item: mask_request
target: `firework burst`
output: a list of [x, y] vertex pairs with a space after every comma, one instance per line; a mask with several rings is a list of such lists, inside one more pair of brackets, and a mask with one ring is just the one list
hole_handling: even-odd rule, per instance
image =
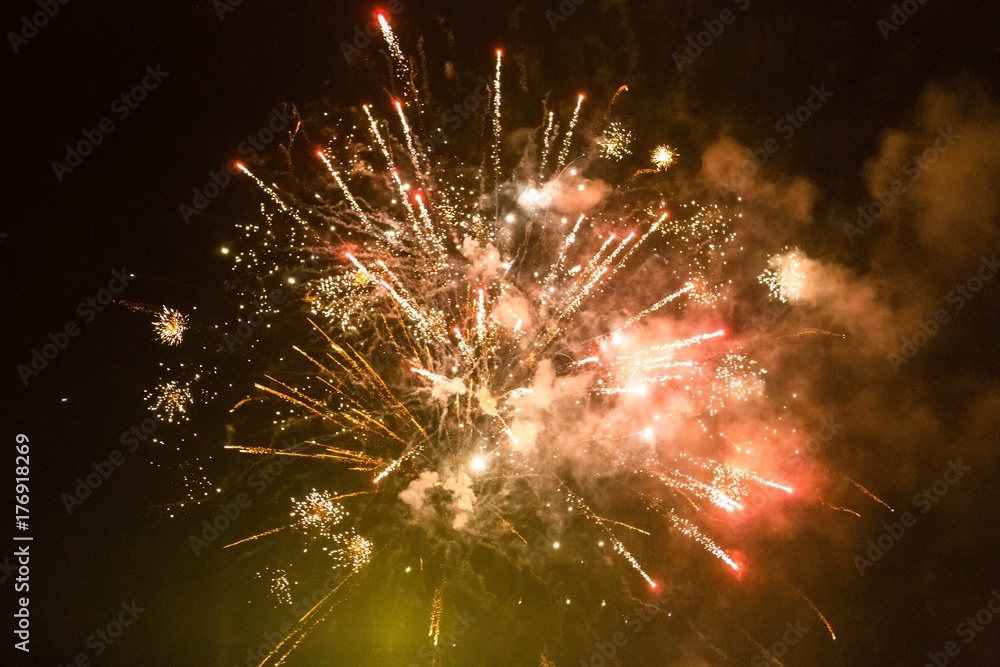
[[765, 269], [759, 277], [760, 281], [769, 288], [772, 299], [785, 303], [794, 302], [800, 297], [805, 281], [801, 260], [798, 254], [792, 250], [785, 253], [772, 256], [769, 260], [769, 268]]
[[160, 420], [171, 423], [189, 420], [188, 410], [194, 401], [194, 397], [190, 382], [182, 380], [164, 380], [154, 390], [147, 392], [145, 397], [148, 407]]
[[666, 145], [660, 145], [655, 148], [650, 155], [650, 159], [657, 171], [665, 171], [675, 163], [678, 157], [676, 150]]
[[272, 571], [268, 571], [257, 573], [257, 578], [267, 581], [270, 594], [275, 600], [276, 605], [291, 605], [293, 601], [292, 594], [294, 582], [290, 581], [287, 571], [281, 568]]
[[[493, 131], [480, 166], [423, 152], [418, 129], [433, 122], [414, 82], [415, 68], [382, 14], [378, 19], [394, 65], [396, 96], [382, 105], [364, 105], [363, 116], [332, 130], [317, 163], [327, 175], [325, 202], [300, 207], [292, 190], [281, 189], [240, 166], [265, 195], [264, 222], [246, 225], [247, 248], [232, 255], [236, 265], [272, 277], [294, 269], [309, 322], [286, 372], [260, 376], [255, 402], [272, 400], [294, 412], [281, 426], [312, 431], [307, 449], [292, 452], [249, 446], [231, 447], [247, 455], [278, 454], [343, 463], [359, 474], [360, 491], [342, 496], [314, 490], [294, 504], [293, 523], [231, 543], [229, 547], [288, 531], [319, 540], [349, 578], [362, 575], [379, 560], [405, 552], [404, 543], [431, 544], [408, 556], [435, 561], [434, 573], [453, 569], [450, 544], [481, 544], [517, 561], [539, 523], [565, 524], [566, 514], [584, 519], [573, 527], [580, 560], [616, 564], [631, 581], [655, 589], [665, 566], [643, 540], [655, 534], [681, 536], [736, 572], [744, 566], [712, 531], [713, 517], [740, 512], [754, 487], [792, 488], [731, 459], [732, 447], [721, 426], [739, 424], [744, 408], [767, 400], [765, 374], [726, 325], [717, 306], [732, 292], [728, 258], [740, 250], [729, 214], [721, 206], [674, 201], [664, 192], [609, 185], [587, 177], [586, 164], [571, 161], [585, 98], [579, 95], [561, 134], [555, 112], [546, 115], [537, 154], [519, 157], [518, 177], [504, 180], [500, 51], [487, 112]], [[261, 664], [280, 664], [330, 612], [335, 600], [330, 596], [311, 610]], [[177, 418], [191, 398], [184, 385], [161, 386], [155, 408]], [[629, 151], [631, 132], [612, 122], [601, 141], [605, 154], [616, 159]], [[450, 581], [437, 574], [430, 611], [432, 638], [439, 624]], [[668, 169], [678, 155], [662, 145], [651, 154], [656, 171]], [[613, 517], [630, 501], [642, 504], [639, 521]], [[350, 523], [367, 515], [380, 516], [360, 535]], [[608, 482], [622, 488], [610, 498], [592, 491]], [[742, 430], [752, 439], [754, 424]]]
[[609, 123], [599, 141], [602, 156], [612, 160], [619, 161], [631, 154], [635, 133], [620, 122], [614, 121]]
[[144, 397], [148, 408], [161, 422], [174, 423], [187, 422], [190, 418], [190, 409], [199, 400], [210, 400], [217, 396], [215, 392], [202, 386], [207, 374], [205, 368], [198, 364], [182, 364], [181, 363], [176, 371], [162, 364], [164, 378], [154, 389], [146, 391]]
[[174, 346], [178, 345], [182, 342], [184, 334], [188, 328], [188, 316], [174, 309], [164, 306], [162, 310], [157, 315], [153, 322], [153, 327], [159, 341], [164, 344], [170, 346]]

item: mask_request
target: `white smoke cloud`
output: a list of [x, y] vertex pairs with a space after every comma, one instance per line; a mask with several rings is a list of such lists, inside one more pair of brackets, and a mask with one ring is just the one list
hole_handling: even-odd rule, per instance
[[463, 241], [459, 251], [470, 263], [469, 274], [474, 283], [478, 281], [490, 282], [499, 272], [505, 268], [501, 259], [499, 251], [493, 245], [488, 243], [484, 248], [479, 241], [467, 236]]
[[568, 215], [577, 215], [588, 212], [602, 203], [612, 190], [611, 186], [602, 180], [584, 178], [576, 169], [569, 169], [557, 178], [548, 181], [540, 188], [530, 187], [520, 193], [518, 203], [523, 209], [532, 210], [542, 209]]
[[[983, 86], [974, 80], [962, 78], [954, 81], [931, 83], [922, 93], [912, 120], [905, 126], [884, 131], [878, 154], [866, 163], [864, 172], [867, 188], [873, 200], [881, 196], [888, 202], [883, 215], [875, 219], [872, 232], [887, 222], [893, 235], [901, 241], [917, 242], [924, 257], [931, 260], [931, 269], [940, 271], [966, 260], [970, 248], [995, 247], [999, 241], [996, 220], [1000, 212], [1000, 194], [995, 185], [1000, 178], [1000, 104], [990, 99]], [[882, 262], [891, 262], [895, 254], [887, 247]]]
[[453, 396], [466, 394], [467, 388], [462, 378], [446, 378], [442, 379], [435, 379], [432, 384], [431, 395], [435, 399], [445, 403]]
[[424, 506], [427, 492], [439, 484], [440, 480], [439, 473], [432, 471], [424, 471], [415, 479], [411, 481], [407, 488], [399, 493], [399, 498], [416, 512], [420, 512]]
[[443, 478], [437, 471], [424, 471], [415, 479], [410, 482], [406, 489], [399, 493], [399, 498], [415, 512], [422, 515], [426, 514], [427, 503], [429, 494], [436, 488], [440, 488], [448, 492], [450, 500], [448, 507], [454, 514], [452, 529], [461, 530], [467, 526], [474, 512], [476, 496], [472, 486], [472, 480], [466, 473], [461, 472], [456, 475], [449, 475]]
[[472, 487], [472, 480], [466, 473], [461, 472], [456, 476], [448, 477], [441, 487], [452, 493], [451, 507], [455, 514], [452, 526], [455, 530], [460, 530], [466, 527], [473, 513], [476, 497]]
[[[775, 175], [765, 167], [759, 166], [750, 149], [734, 139], [725, 136], [706, 148], [702, 155], [701, 180], [713, 189], [733, 192], [743, 198], [745, 206], [761, 209], [760, 213], [766, 213], [768, 218], [760, 220], [770, 232], [767, 237], [774, 239], [775, 227], [792, 230], [813, 220], [813, 208], [819, 196], [819, 189], [806, 178]], [[751, 211], [750, 219], [758, 217]]]
[[798, 251], [798, 268], [801, 278], [797, 291], [796, 307], [806, 310], [801, 319], [813, 322], [817, 325], [848, 334], [853, 340], [862, 342], [879, 350], [894, 337], [898, 326], [895, 322], [896, 315], [886, 302], [887, 286], [873, 278], [856, 275], [852, 270], [835, 263], [809, 258], [802, 251]]
[[496, 300], [496, 304], [491, 313], [491, 318], [509, 332], [523, 331], [533, 328], [534, 319], [531, 304], [521, 294], [508, 290]]
[[497, 401], [486, 386], [482, 386], [475, 392], [475, 396], [478, 402], [480, 407], [485, 414], [495, 417], [499, 415], [497, 408]]

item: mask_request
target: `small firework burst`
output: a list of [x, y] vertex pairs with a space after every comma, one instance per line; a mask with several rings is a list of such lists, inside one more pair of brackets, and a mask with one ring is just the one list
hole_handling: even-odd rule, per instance
[[334, 502], [334, 495], [326, 491], [319, 492], [314, 489], [301, 501], [297, 501], [293, 498], [294, 507], [291, 515], [298, 518], [296, 525], [309, 532], [314, 532], [322, 537], [329, 538], [334, 536], [333, 528], [337, 526], [348, 514], [341, 504]]
[[716, 413], [722, 410], [730, 400], [746, 402], [755, 397], [762, 397], [764, 393], [764, 383], [763, 376], [768, 371], [759, 367], [756, 361], [739, 352], [725, 354], [715, 372], [713, 383], [713, 390], [710, 396], [710, 412]]
[[[196, 400], [216, 397], [214, 392], [196, 388], [205, 372], [202, 366], [198, 365], [181, 364], [175, 378], [164, 380], [153, 389], [145, 391], [144, 398], [149, 409], [161, 422], [174, 423], [189, 421], [189, 410]], [[161, 364], [165, 376], [175, 372]]]
[[182, 342], [184, 334], [188, 328], [188, 316], [175, 309], [164, 306], [158, 314], [153, 322], [153, 327], [159, 341], [164, 344], [170, 346], [174, 346], [178, 345]]
[[342, 327], [347, 330], [351, 329], [353, 321], [358, 319], [359, 309], [363, 303], [365, 294], [374, 288], [374, 277], [366, 271], [359, 270], [336, 276], [326, 276], [313, 282], [307, 300], [312, 314], [323, 316], [332, 321], [339, 321]]
[[213, 489], [212, 483], [205, 471], [205, 461], [199, 458], [193, 460], [184, 462], [181, 467], [186, 494], [187, 499], [192, 502], [200, 502], [208, 499], [212, 495]]
[[659, 145], [651, 153], [650, 159], [656, 170], [661, 171], [665, 171], [676, 162], [678, 155], [677, 151], [673, 148], [667, 145]]
[[194, 400], [193, 392], [189, 383], [176, 380], [169, 380], [163, 382], [153, 390], [147, 392], [145, 397], [149, 409], [160, 419], [169, 423], [185, 421], [189, 419], [187, 412]]
[[[572, 529], [609, 547], [607, 556], [593, 561], [593, 576], [605, 578], [611, 557], [622, 564], [622, 574], [653, 589], [666, 566], [657, 545], [617, 536], [620, 528], [649, 537], [675, 530], [738, 573], [744, 558], [732, 556], [720, 518], [744, 510], [744, 500], [755, 487], [792, 488], [753, 471], [743, 457], [732, 454], [728, 432], [755, 432], [767, 413], [764, 374], [725, 320], [725, 302], [739, 292], [727, 263], [743, 246], [724, 207], [681, 201], [649, 180], [643, 187], [594, 192], [583, 161], [567, 164], [585, 97], [577, 97], [571, 113], [547, 112], [533, 174], [510, 168], [514, 160], [501, 160], [501, 52], [491, 93], [492, 140], [483, 147], [481, 166], [447, 158], [432, 164], [409, 125], [425, 111], [408, 59], [381, 13], [378, 18], [401, 94], [382, 106], [392, 123], [372, 104], [330, 136], [358, 136], [340, 149], [332, 142], [315, 154], [329, 171], [331, 198], [312, 192], [308, 211], [289, 204], [298, 197], [239, 167], [263, 193], [262, 222], [246, 224], [245, 248], [233, 262], [258, 285], [290, 266], [309, 266], [295, 278], [311, 318], [284, 376], [273, 373], [254, 385], [262, 399], [293, 405], [291, 417], [273, 421], [277, 430], [293, 426], [312, 436], [305, 452], [254, 446], [228, 446], [248, 455], [297, 455], [359, 471], [359, 490], [340, 495], [314, 490], [292, 506], [291, 521], [224, 546], [230, 548], [269, 536], [297, 536], [327, 555], [345, 583], [376, 560], [418, 557], [426, 591], [434, 590], [428, 634], [437, 645], [449, 578], [469, 571], [468, 546], [483, 540], [511, 562], [520, 562], [523, 527], [584, 517]], [[260, 664], [280, 665], [341, 601], [331, 593], [307, 613]], [[601, 150], [612, 157], [628, 150], [633, 136], [623, 125], [611, 123], [603, 135]], [[648, 530], [603, 515], [640, 500]], [[630, 177], [667, 170], [679, 156], [665, 144], [651, 152], [652, 165]], [[554, 197], [568, 185], [600, 204], [561, 209]], [[348, 513], [341, 501], [364, 494], [370, 502]], [[610, 477], [622, 482], [613, 494], [604, 490]], [[551, 546], [564, 554], [572, 548], [569, 540]], [[685, 454], [689, 446], [713, 455]], [[275, 304], [263, 304], [260, 312], [276, 312]]]
[[261, 572], [257, 573], [257, 579], [269, 579], [269, 590], [278, 605], [291, 605], [293, 601], [292, 594], [292, 583], [289, 578], [286, 570], [280, 568], [272, 571]]
[[334, 536], [333, 541], [338, 545], [337, 549], [331, 550], [331, 554], [338, 562], [337, 567], [343, 567], [355, 572], [360, 571], [371, 559], [373, 551], [373, 543], [366, 538], [356, 534], [351, 533], [343, 536]]
[[631, 154], [631, 148], [634, 138], [634, 132], [618, 121], [610, 122], [599, 140], [600, 147], [603, 157], [617, 161], [619, 161]]
[[772, 300], [776, 300], [787, 303], [797, 300], [801, 295], [805, 280], [800, 257], [794, 250], [786, 253], [772, 256], [769, 260], [769, 268], [764, 270], [759, 277], [760, 282], [769, 288]]

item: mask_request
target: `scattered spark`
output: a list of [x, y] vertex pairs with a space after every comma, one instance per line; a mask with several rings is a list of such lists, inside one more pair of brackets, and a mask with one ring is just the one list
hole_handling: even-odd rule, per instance
[[631, 147], [635, 137], [635, 133], [617, 121], [609, 123], [599, 141], [602, 155], [607, 158], [612, 160], [619, 161], [631, 154]]
[[802, 269], [801, 260], [796, 252], [787, 252], [789, 253], [774, 255], [769, 260], [769, 267], [759, 277], [760, 281], [768, 287], [773, 299], [785, 303], [797, 301], [801, 296], [805, 281], [805, 276]]
[[678, 157], [676, 150], [669, 146], [665, 145], [660, 145], [653, 150], [650, 156], [651, 161], [657, 171], [665, 171], [675, 163]]
[[[226, 545], [299, 539], [303, 550], [327, 554], [342, 579], [260, 663], [278, 666], [331, 611], [344, 582], [365, 580], [371, 563], [400, 554], [403, 534], [407, 545], [447, 541], [433, 558], [421, 553], [419, 573], [451, 572], [468, 567], [450, 541], [488, 539], [497, 554], [529, 544], [519, 529], [535, 521], [582, 516], [587, 546], [611, 547], [601, 552], [638, 586], [658, 587], [653, 577], [663, 559], [654, 546], [670, 527], [738, 573], [744, 567], [717, 541], [715, 525], [743, 511], [751, 488], [763, 486], [792, 493], [791, 486], [746, 467], [726, 436], [734, 424], [752, 427], [763, 421], [758, 405], [768, 399], [767, 374], [718, 306], [738, 291], [727, 270], [730, 257], [743, 250], [729, 211], [721, 205], [674, 201], [668, 192], [640, 192], [626, 185], [598, 194], [584, 159], [567, 164], [586, 98], [580, 94], [571, 113], [546, 110], [531, 160], [503, 154], [502, 74], [504, 53], [497, 51], [481, 159], [470, 165], [436, 151], [432, 162], [420, 139], [430, 120], [411, 60], [382, 12], [376, 16], [392, 64], [394, 98], [364, 106], [334, 127], [314, 154], [324, 165], [323, 182], [301, 197], [301, 183], [282, 187], [238, 166], [262, 194], [261, 219], [240, 225], [245, 237], [220, 251], [255, 285], [276, 286], [307, 314], [309, 325], [268, 374], [259, 373], [254, 396], [236, 403], [242, 416], [266, 409], [275, 434], [308, 432], [303, 447], [282, 449], [242, 432], [226, 447], [241, 454], [358, 470], [345, 494], [314, 490], [293, 502], [289, 522]], [[196, 401], [193, 376], [165, 381], [147, 397], [152, 410], [172, 421], [185, 419]], [[773, 261], [769, 279], [782, 298], [796, 298], [802, 287], [798, 265], [788, 255]], [[616, 519], [599, 479], [629, 480], [620, 499], [644, 502], [646, 517]], [[600, 147], [606, 158], [621, 160], [631, 151], [635, 132], [616, 120], [605, 125]], [[281, 304], [250, 288], [241, 309], [280, 320]], [[428, 634], [436, 648], [441, 634], [443, 582], [434, 589]], [[564, 559], [584, 541], [546, 538], [546, 556]], [[165, 343], [178, 344], [188, 323], [184, 315], [167, 309], [172, 328]], [[676, 150], [660, 145], [650, 157], [657, 172], [676, 162]], [[567, 179], [574, 198], [600, 197], [599, 207], [561, 200]], [[282, 598], [291, 583], [282, 573], [271, 592]], [[417, 568], [415, 552], [391, 567]]]
[[153, 326], [157, 336], [161, 343], [170, 346], [174, 346], [178, 345], [182, 342], [184, 334], [188, 328], [188, 316], [165, 305], [154, 321]]

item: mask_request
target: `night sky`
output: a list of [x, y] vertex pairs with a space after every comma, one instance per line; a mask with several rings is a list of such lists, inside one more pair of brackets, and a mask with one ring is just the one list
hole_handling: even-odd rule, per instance
[[[1000, 399], [997, 311], [1000, 293], [1000, 5], [994, 2], [798, 3], [778, 0], [517, 2], [468, 3], [399, 0], [391, 22], [409, 54], [423, 37], [429, 69], [438, 82], [446, 60], [463, 73], [434, 100], [444, 106], [463, 100], [481, 75], [491, 76], [495, 48], [506, 52], [506, 128], [537, 128], [543, 98], [563, 114], [580, 91], [597, 102], [584, 113], [577, 152], [593, 145], [603, 108], [621, 84], [630, 86], [620, 105], [642, 148], [668, 141], [681, 154], [668, 183], [679, 198], [716, 198], [743, 215], [740, 230], [754, 247], [797, 248], [808, 260], [810, 291], [801, 304], [766, 315], [775, 335], [757, 350], [775, 394], [802, 393], [795, 417], [816, 447], [809, 459], [817, 496], [860, 517], [814, 502], [762, 511], [761, 526], [728, 526], [725, 540], [755, 565], [738, 579], [693, 544], [654, 533], [643, 554], [660, 579], [680, 586], [635, 632], [622, 618], [651, 596], [602, 571], [567, 565], [558, 571], [583, 600], [608, 598], [611, 609], [591, 616], [559, 608], [565, 593], [484, 552], [469, 548], [466, 569], [494, 582], [492, 593], [456, 584], [442, 621], [462, 630], [441, 665], [537, 665], [544, 649], [554, 665], [762, 665], [767, 647], [786, 665], [991, 665], [1000, 653], [1000, 583], [997, 487]], [[16, 435], [30, 438], [30, 594], [14, 593], [17, 541], [0, 546], [0, 663], [5, 665], [256, 666], [249, 655], [296, 617], [297, 607], [274, 607], [257, 573], [268, 562], [259, 551], [221, 550], [228, 540], [276, 525], [288, 514], [288, 495], [302, 495], [329, 473], [293, 461], [270, 478], [261, 461], [226, 452], [233, 405], [298, 342], [278, 325], [234, 356], [222, 340], [241, 318], [229, 259], [219, 251], [241, 237], [234, 224], [253, 218], [264, 196], [248, 179], [235, 177], [194, 216], [183, 210], [234, 159], [270, 174], [283, 168], [285, 132], [258, 150], [244, 142], [295, 106], [311, 129], [322, 125], [322, 113], [384, 99], [385, 62], [381, 40], [348, 47], [372, 20], [374, 5], [362, 2], [67, 2], [39, 29], [24, 27], [44, 2], [8, 2], [2, 19], [7, 116], [0, 249], [4, 280], [3, 495], [13, 515]], [[427, 610], [432, 594], [392, 567], [378, 566], [364, 583], [347, 587], [335, 611], [286, 665], [427, 665]], [[142, 395], [181, 363], [217, 368], [216, 393], [183, 427], [163, 426], [131, 452], [121, 436], [149, 417]], [[120, 284], [117, 273], [129, 278], [118, 298], [191, 313], [195, 326], [183, 354], [154, 342], [147, 316], [117, 305], [79, 305]], [[228, 531], [195, 555], [189, 537], [243, 494], [251, 501]], [[26, 384], [19, 368], [69, 325], [77, 334]], [[68, 512], [63, 497], [117, 452], [122, 457], [91, 495]], [[184, 475], [199, 469], [210, 481], [212, 501], [185, 507]], [[15, 650], [15, 603], [30, 596], [30, 654]], [[728, 314], [737, 331], [762, 314], [753, 295], [742, 295]], [[73, 167], [65, 146], [100, 135], [100, 143]], [[835, 642], [797, 590], [816, 604], [837, 632]], [[623, 628], [628, 640], [606, 659], [598, 653]], [[295, 599], [322, 587], [324, 574], [312, 572]], [[129, 623], [116, 639], [97, 636], [120, 617]], [[892, 513], [848, 482], [855, 480], [896, 510]], [[843, 335], [789, 337], [807, 327]], [[138, 85], [142, 101], [120, 100]], [[880, 537], [889, 548], [867, 556]]]

